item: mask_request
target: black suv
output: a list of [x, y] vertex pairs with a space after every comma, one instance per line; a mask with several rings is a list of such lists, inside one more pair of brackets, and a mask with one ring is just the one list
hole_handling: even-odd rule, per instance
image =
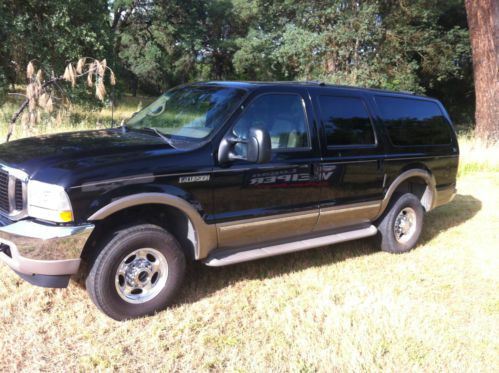
[[83, 260], [87, 264], [86, 287], [94, 303], [110, 317], [120, 320], [154, 313], [172, 302], [183, 280], [187, 259], [200, 261], [209, 266], [222, 266], [379, 234], [381, 249], [398, 254], [412, 249], [420, 236], [424, 213], [451, 200], [455, 194], [459, 151], [455, 133], [448, 114], [438, 100], [411, 94], [302, 82], [293, 83], [206, 82], [187, 85], [170, 90], [118, 128], [60, 134], [23, 139], [0, 146], [0, 259], [30, 283], [48, 287], [65, 287]]

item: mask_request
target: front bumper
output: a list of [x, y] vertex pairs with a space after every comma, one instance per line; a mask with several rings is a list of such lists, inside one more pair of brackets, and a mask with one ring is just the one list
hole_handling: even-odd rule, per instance
[[15, 271], [24, 279], [36, 285], [48, 287], [63, 287], [68, 285], [70, 275], [77, 272], [81, 261], [80, 256], [86, 242], [94, 227], [90, 224], [75, 226], [57, 226], [47, 225], [27, 220], [17, 222], [3, 221], [0, 227], [0, 259]]

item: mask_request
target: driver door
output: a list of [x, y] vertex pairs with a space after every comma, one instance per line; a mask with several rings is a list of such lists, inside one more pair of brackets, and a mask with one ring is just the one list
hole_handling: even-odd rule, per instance
[[[214, 219], [217, 223], [217, 229], [220, 248], [234, 248], [290, 238], [311, 232], [318, 218], [318, 205], [320, 189], [319, 175], [315, 173], [319, 168], [319, 155], [318, 141], [315, 128], [311, 128], [308, 118], [312, 117], [308, 97], [304, 92], [272, 92], [256, 95], [235, 120], [227, 135], [245, 139], [251, 127], [265, 128], [270, 134], [272, 146], [272, 157], [270, 162], [261, 164], [251, 163], [244, 160], [238, 160], [216, 167], [213, 174], [214, 198]], [[234, 146], [234, 153], [244, 158], [246, 149], [243, 143]]]

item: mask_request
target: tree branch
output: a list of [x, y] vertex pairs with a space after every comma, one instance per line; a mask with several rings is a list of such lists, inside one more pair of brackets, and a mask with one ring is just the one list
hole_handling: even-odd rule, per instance
[[[26, 98], [20, 106], [18, 110], [13, 114], [9, 123], [7, 136], [6, 137], [6, 141], [7, 143], [12, 135], [15, 123], [24, 110], [28, 107], [29, 102], [29, 98]], [[47, 81], [42, 85], [41, 89], [44, 90], [48, 87], [54, 84], [58, 85], [57, 83], [61, 81], [66, 81], [62, 76], [58, 77], [55, 77]], [[77, 79], [88, 74], [90, 72], [88, 71], [74, 77]]]
[[23, 94], [17, 93], [9, 93], [11, 92], [7, 93], [8, 95], [15, 96], [19, 96], [24, 97], [26, 98], [27, 96]]

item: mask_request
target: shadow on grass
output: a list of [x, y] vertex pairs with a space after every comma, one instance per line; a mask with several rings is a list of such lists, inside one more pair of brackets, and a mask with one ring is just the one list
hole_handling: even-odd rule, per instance
[[460, 225], [475, 216], [482, 209], [482, 202], [471, 195], [464, 195], [458, 194], [453, 201], [432, 211], [425, 216], [423, 229], [419, 244], [425, 244], [439, 234], [449, 229]]
[[[200, 263], [193, 263], [189, 268], [184, 287], [176, 304], [192, 303], [206, 297], [215, 292], [244, 280], [257, 280], [276, 277], [314, 267], [325, 266], [357, 257], [369, 255], [379, 252], [379, 245], [377, 237], [369, 238], [288, 254], [220, 268], [208, 267]], [[442, 206], [426, 215], [422, 236], [419, 244], [424, 244], [431, 240], [440, 233], [465, 222], [475, 216], [482, 207], [482, 202], [470, 195], [457, 195], [452, 203]]]
[[[176, 303], [177, 305], [196, 302], [226, 287], [236, 284], [241, 281], [252, 280], [261, 280], [280, 276], [310, 268], [326, 266], [360, 256], [366, 256], [379, 252], [379, 243], [376, 236], [367, 238], [289, 254], [218, 268], [206, 266], [198, 262], [191, 263], [188, 267], [185, 283]], [[420, 244], [426, 243], [442, 232], [459, 225], [472, 218], [482, 208], [482, 202], [470, 195], [457, 195], [453, 202], [434, 210], [425, 216], [425, 221]], [[80, 274], [74, 283], [84, 288], [84, 281]]]

